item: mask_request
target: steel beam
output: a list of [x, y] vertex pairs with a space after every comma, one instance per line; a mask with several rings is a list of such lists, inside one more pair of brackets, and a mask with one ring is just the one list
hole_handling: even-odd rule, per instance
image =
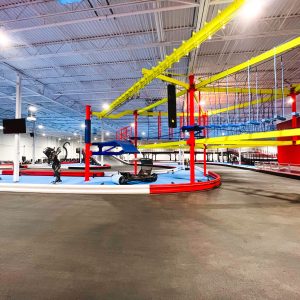
[[[179, 10], [196, 7], [199, 5], [196, 3], [189, 3], [191, 4], [174, 5], [166, 7], [155, 8], [149, 9], [149, 8], [142, 10], [133, 10], [129, 12], [113, 13], [115, 14], [96, 16], [97, 17], [75, 18], [68, 20], [64, 20], [60, 17], [53, 18], [60, 21], [54, 23], [44, 22], [48, 15], [43, 15], [43, 21], [40, 25], [36, 25], [25, 27], [25, 26], [13, 29], [7, 29], [7, 32], [12, 33], [22, 32], [40, 29], [51, 28], [69, 25], [76, 24], [91, 22], [96, 21], [106, 20], [125, 17], [129, 17], [154, 13], [158, 12], [162, 12]], [[66, 14], [70, 14], [70, 10], [63, 13]], [[34, 19], [38, 18], [35, 15]], [[29, 18], [25, 19], [29, 21]], [[239, 0], [234, 0], [237, 1]]]

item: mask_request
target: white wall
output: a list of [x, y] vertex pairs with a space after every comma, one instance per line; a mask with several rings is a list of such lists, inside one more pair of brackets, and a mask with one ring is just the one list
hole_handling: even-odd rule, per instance
[[[36, 160], [39, 159], [46, 158], [42, 151], [47, 147], [55, 147], [62, 146], [65, 141], [58, 141], [58, 138], [52, 137], [44, 137], [40, 135], [36, 135], [35, 142], [36, 146], [35, 147], [35, 156]], [[12, 161], [14, 156], [14, 135], [4, 135], [0, 132], [0, 161]], [[27, 161], [32, 159], [33, 139], [29, 134], [21, 134], [20, 143], [20, 162], [22, 156], [26, 156]], [[68, 150], [68, 158], [77, 158], [79, 154], [76, 154], [76, 147], [79, 147], [79, 143], [77, 139], [69, 141], [71, 146], [65, 146]], [[63, 149], [60, 157], [64, 157], [65, 153], [64, 149]]]

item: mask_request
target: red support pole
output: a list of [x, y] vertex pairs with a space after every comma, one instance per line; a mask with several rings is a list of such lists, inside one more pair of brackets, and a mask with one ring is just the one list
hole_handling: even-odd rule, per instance
[[[296, 113], [297, 111], [296, 94], [293, 90], [292, 93], [291, 92], [290, 96], [292, 100], [292, 113]], [[292, 128], [297, 128], [297, 118], [295, 114], [293, 114], [292, 119]]]
[[[207, 176], [207, 145], [204, 145], [203, 156], [203, 168], [204, 176]], [[205, 112], [202, 117], [203, 117], [203, 126], [206, 126], [207, 124], [207, 115]], [[205, 127], [204, 132], [204, 136], [207, 137], [207, 130]]]
[[[136, 109], [134, 112], [134, 144], [137, 149], [138, 128], [138, 114]], [[134, 157], [134, 175], [137, 175], [137, 155], [135, 152]]]
[[204, 155], [203, 162], [203, 170], [204, 176], [207, 176], [207, 147], [208, 146], [204, 145], [204, 149], [203, 154]]
[[190, 111], [189, 106], [190, 102], [189, 104], [190, 98], [189, 100], [190, 96], [189, 98], [189, 91], [187, 94], [186, 109], [186, 125], [190, 125], [189, 115]]
[[[189, 109], [188, 113], [189, 117], [189, 123], [190, 127], [195, 125], [194, 110], [194, 98], [195, 88], [194, 75], [190, 75], [189, 78], [189, 88], [188, 92], [189, 96]], [[187, 143], [190, 147], [190, 180], [191, 184], [195, 183], [195, 136], [194, 131], [190, 131], [190, 136]]]
[[91, 129], [89, 124], [91, 120], [91, 106], [87, 105], [86, 108], [86, 126], [85, 131], [86, 129], [85, 138], [85, 181], [89, 181], [90, 173], [90, 161], [91, 153], [90, 149], [91, 145]]
[[[292, 114], [293, 112], [292, 119], [292, 129], [297, 128], [297, 116], [295, 114], [297, 111], [297, 104], [296, 99], [297, 101], [297, 95], [294, 88], [292, 88], [290, 94], [290, 96], [292, 100]], [[294, 145], [295, 145], [297, 140], [297, 136], [293, 136], [292, 139]]]

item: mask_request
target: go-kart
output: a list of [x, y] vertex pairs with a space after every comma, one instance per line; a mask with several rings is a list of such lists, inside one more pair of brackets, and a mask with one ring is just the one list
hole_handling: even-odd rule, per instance
[[157, 174], [153, 173], [152, 174], [153, 164], [153, 160], [151, 159], [143, 158], [139, 160], [141, 168], [140, 168], [139, 172], [135, 175], [133, 173], [127, 172], [119, 172], [119, 173], [112, 176], [112, 181], [117, 184], [123, 185], [128, 183], [131, 182], [137, 181], [146, 182], [155, 182], [157, 179]]

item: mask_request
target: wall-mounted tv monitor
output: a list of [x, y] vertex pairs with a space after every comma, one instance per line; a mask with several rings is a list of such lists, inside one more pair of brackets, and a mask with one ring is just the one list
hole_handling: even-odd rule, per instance
[[3, 119], [3, 133], [6, 134], [13, 134], [26, 133], [26, 122], [25, 118], [22, 118], [18, 119]]

